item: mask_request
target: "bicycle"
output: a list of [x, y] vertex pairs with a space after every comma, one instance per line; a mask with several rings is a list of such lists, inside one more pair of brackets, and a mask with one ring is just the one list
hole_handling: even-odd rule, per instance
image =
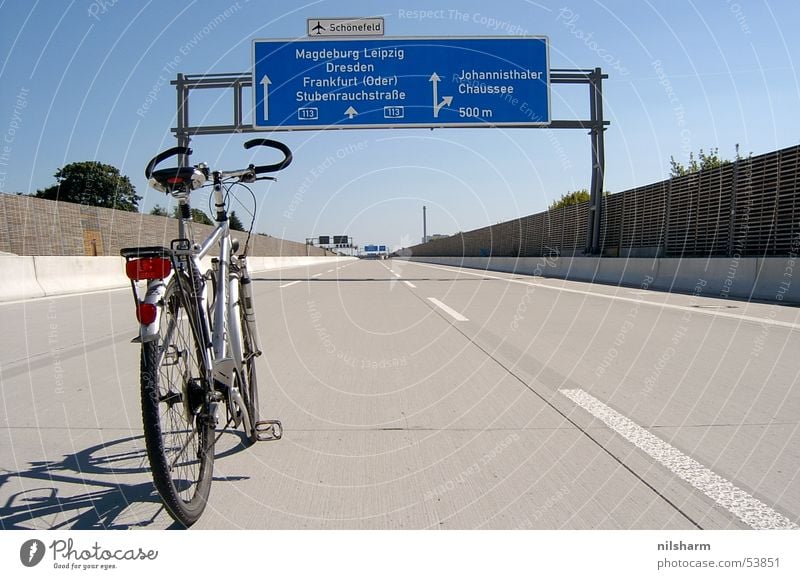
[[[267, 139], [254, 139], [243, 144], [246, 150], [260, 145], [280, 151], [285, 157], [277, 163], [230, 171], [212, 171], [203, 163], [189, 167], [186, 161], [193, 151], [187, 147], [174, 147], [158, 154], [146, 165], [145, 174], [152, 188], [171, 195], [179, 201], [178, 237], [168, 247], [134, 247], [121, 250], [134, 295], [139, 334], [133, 341], [141, 343], [140, 379], [142, 414], [146, 449], [156, 488], [171, 518], [188, 527], [198, 521], [207, 503], [212, 480], [215, 442], [230, 427], [243, 429], [247, 446], [259, 440], [280, 440], [283, 430], [279, 420], [260, 420], [255, 359], [262, 353], [255, 317], [251, 277], [247, 267], [247, 253], [253, 221], [242, 251], [238, 256], [239, 242], [231, 238], [226, 200], [232, 187], [276, 178], [260, 175], [285, 169], [292, 161], [292, 151], [282, 143]], [[216, 227], [202, 243], [195, 243], [191, 236], [190, 194], [211, 180]], [[178, 155], [180, 167], [156, 169], [157, 164]], [[201, 262], [217, 246], [219, 251], [205, 272]], [[219, 415], [224, 404], [226, 415], [224, 424]], [[147, 282], [143, 297], [138, 282]]]

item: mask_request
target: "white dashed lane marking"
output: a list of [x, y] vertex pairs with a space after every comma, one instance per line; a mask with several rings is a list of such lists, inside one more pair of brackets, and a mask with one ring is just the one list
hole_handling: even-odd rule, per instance
[[547, 290], [588, 296], [592, 298], [611, 300], [644, 305], [658, 308], [675, 310], [713, 316], [719, 318], [727, 318], [787, 328], [794, 330], [800, 330], [800, 324], [786, 321], [776, 320], [770, 317], [760, 317], [724, 312], [718, 310], [651, 301], [589, 291], [553, 286], [542, 283], [537, 283], [491, 275], [487, 272], [473, 273], [462, 269], [410, 262], [417, 266], [453, 272], [466, 275], [501, 280], [510, 283], [540, 288]]
[[435, 298], [429, 296], [428, 300], [442, 310], [452, 317], [457, 321], [463, 321], [461, 322], [470, 321], [466, 317], [461, 314]]

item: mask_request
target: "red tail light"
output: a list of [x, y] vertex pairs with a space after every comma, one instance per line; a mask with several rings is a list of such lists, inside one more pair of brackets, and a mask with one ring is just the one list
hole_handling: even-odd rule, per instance
[[166, 258], [161, 258], [151, 257], [131, 260], [126, 263], [126, 274], [128, 278], [135, 281], [149, 279], [164, 279], [171, 273], [171, 261]]
[[136, 313], [137, 319], [141, 324], [148, 325], [155, 321], [157, 313], [156, 305], [148, 303], [139, 302]]

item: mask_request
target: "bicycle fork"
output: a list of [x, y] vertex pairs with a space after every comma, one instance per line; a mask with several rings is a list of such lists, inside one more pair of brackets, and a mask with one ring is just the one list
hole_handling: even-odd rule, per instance
[[[262, 348], [258, 331], [254, 306], [252, 282], [247, 266], [246, 257], [240, 256], [237, 261], [239, 274], [238, 279], [241, 295], [241, 299], [237, 301], [243, 309], [243, 318], [252, 341], [252, 349], [251, 356], [256, 357], [262, 355]], [[260, 441], [281, 439], [282, 435], [282, 424], [278, 419], [271, 420], [261, 420], [255, 423], [256, 434]], [[239, 315], [238, 311], [230, 315]]]
[[242, 303], [244, 310], [244, 317], [249, 333], [252, 337], [254, 350], [253, 355], [257, 357], [261, 355], [262, 351], [261, 344], [256, 321], [252, 290], [252, 280], [247, 269], [246, 261], [246, 257], [240, 257], [238, 261], [240, 268], [240, 285], [242, 297]]

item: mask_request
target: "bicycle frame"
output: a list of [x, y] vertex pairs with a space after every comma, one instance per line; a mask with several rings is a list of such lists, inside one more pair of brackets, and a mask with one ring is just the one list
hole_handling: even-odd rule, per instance
[[[240, 256], [237, 241], [232, 240], [226, 201], [231, 186], [275, 179], [261, 174], [282, 170], [292, 162], [291, 150], [282, 143], [268, 139], [253, 139], [244, 143], [244, 148], [264, 147], [284, 153], [281, 161], [229, 171], [211, 171], [205, 163], [186, 165], [191, 148], [179, 146], [160, 152], [147, 163], [145, 171], [149, 186], [178, 200], [178, 238], [171, 241], [169, 248], [160, 246], [121, 248], [120, 253], [125, 259], [125, 272], [131, 283], [140, 330], [135, 342], [141, 342], [140, 389], [145, 443], [155, 485], [169, 514], [178, 522], [189, 527], [202, 515], [208, 499], [213, 475], [214, 451], [218, 429], [243, 428], [245, 445], [282, 438], [282, 426], [279, 420], [260, 420], [256, 359], [262, 352], [255, 317], [252, 285], [246, 257], [253, 221]], [[205, 240], [195, 244], [190, 226], [192, 215], [189, 203], [191, 192], [205, 186], [211, 177], [216, 225]], [[180, 167], [157, 168], [162, 162], [178, 155]], [[220, 404], [227, 406], [223, 424], [221, 420]], [[202, 261], [211, 258], [211, 272], [205, 268]]]
[[[246, 323], [253, 339], [256, 355], [260, 354], [261, 349], [252, 302], [252, 293], [245, 257], [233, 257], [229, 222], [225, 208], [220, 174], [215, 173], [213, 189], [215, 204], [217, 208], [216, 227], [201, 244], [193, 244], [187, 233], [190, 215], [188, 194], [179, 196], [179, 241], [185, 246], [171, 250], [171, 258], [183, 295], [192, 295], [195, 307], [186, 307], [193, 317], [192, 324], [198, 343], [205, 345], [202, 352], [208, 374], [206, 378], [209, 384], [222, 384], [229, 395], [228, 403], [234, 403], [241, 412], [248, 432], [253, 426], [239, 389], [234, 383], [235, 375], [244, 376], [244, 365], [241, 336], [241, 319]], [[217, 281], [211, 320], [208, 315], [208, 301], [201, 261], [210, 255], [216, 246], [218, 250], [214, 270]], [[163, 298], [169, 278], [149, 280], [143, 303], [156, 305]], [[157, 340], [160, 332], [160, 312], [158, 309], [155, 318], [151, 324], [140, 324], [140, 341]], [[243, 317], [239, 310], [243, 300], [245, 310]], [[241, 285], [244, 300], [238, 298]], [[172, 333], [169, 327], [166, 333], [167, 337]], [[182, 287], [189, 282], [193, 287]]]

